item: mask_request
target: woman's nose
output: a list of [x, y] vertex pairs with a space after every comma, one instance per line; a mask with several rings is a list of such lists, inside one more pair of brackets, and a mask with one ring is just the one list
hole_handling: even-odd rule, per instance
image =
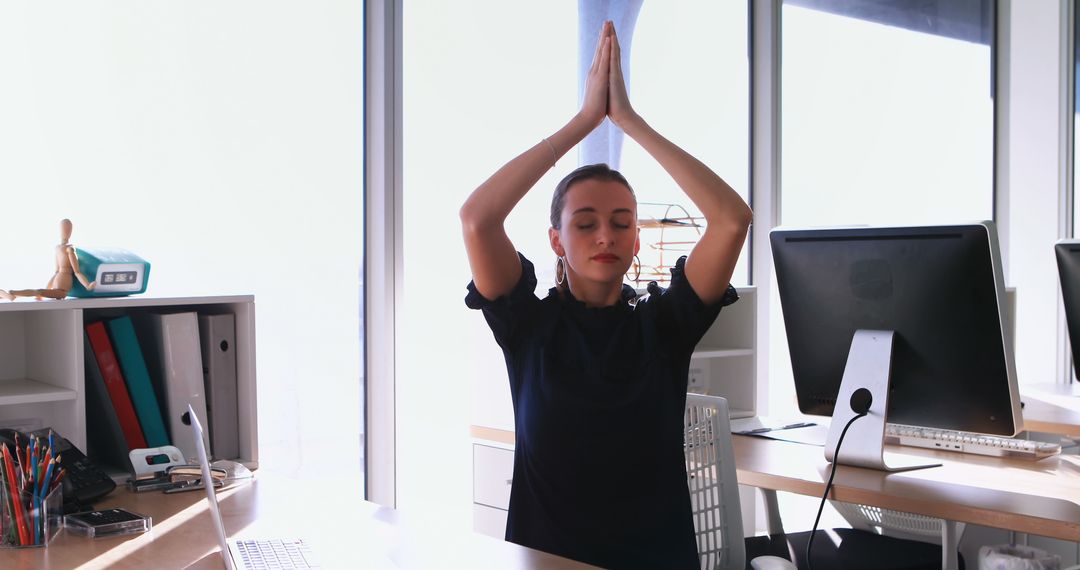
[[611, 245], [613, 242], [613, 236], [611, 230], [608, 228], [603, 228], [597, 232], [596, 238], [599, 245]]

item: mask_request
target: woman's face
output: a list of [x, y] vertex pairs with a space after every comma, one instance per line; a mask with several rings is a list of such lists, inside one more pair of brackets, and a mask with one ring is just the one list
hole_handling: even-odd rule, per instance
[[619, 182], [602, 180], [584, 180], [573, 183], [568, 191], [561, 217], [561, 229], [550, 231], [551, 246], [557, 255], [565, 258], [572, 278], [582, 278], [593, 281], [621, 283], [639, 249], [636, 200], [627, 187]]

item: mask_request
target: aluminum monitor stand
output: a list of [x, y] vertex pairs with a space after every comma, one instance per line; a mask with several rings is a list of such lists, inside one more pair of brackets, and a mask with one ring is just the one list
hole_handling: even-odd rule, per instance
[[[894, 335], [894, 331], [870, 330], [859, 329], [854, 333], [844, 373], [833, 413], [829, 432], [824, 451], [826, 460], [840, 464], [892, 472], [938, 466], [942, 463], [927, 462], [922, 458], [890, 454], [887, 459], [884, 450], [884, 435], [888, 403]], [[836, 446], [844, 426], [856, 415], [849, 404], [853, 393], [860, 388], [866, 388], [872, 393], [872, 402], [868, 414], [853, 423], [845, 436], [839, 459], [836, 454]]]

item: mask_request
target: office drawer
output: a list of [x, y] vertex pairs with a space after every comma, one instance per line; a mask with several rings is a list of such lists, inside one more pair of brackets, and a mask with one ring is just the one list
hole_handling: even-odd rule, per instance
[[474, 503], [505, 510], [508, 508], [513, 471], [514, 451], [485, 445], [473, 444], [474, 458]]
[[504, 510], [477, 504], [473, 504], [473, 509], [474, 531], [480, 534], [486, 535], [501, 540], [505, 539], [505, 529], [508, 511]]

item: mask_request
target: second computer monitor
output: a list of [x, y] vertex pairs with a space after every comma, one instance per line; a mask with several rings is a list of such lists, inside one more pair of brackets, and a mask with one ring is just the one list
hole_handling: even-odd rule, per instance
[[1002, 321], [1004, 285], [996, 234], [992, 222], [964, 225], [880, 228], [843, 228], [808, 230], [775, 229], [770, 235], [799, 408], [806, 414], [832, 415], [855, 330], [895, 330], [887, 422], [1013, 437], [1022, 427], [1014, 360], [1004, 341]]
[[1079, 368], [1075, 366], [1076, 359], [1080, 354], [1080, 240], [1074, 239], [1070, 240], [1062, 240], [1055, 244], [1055, 250], [1066, 321], [1074, 363], [1074, 371]]

